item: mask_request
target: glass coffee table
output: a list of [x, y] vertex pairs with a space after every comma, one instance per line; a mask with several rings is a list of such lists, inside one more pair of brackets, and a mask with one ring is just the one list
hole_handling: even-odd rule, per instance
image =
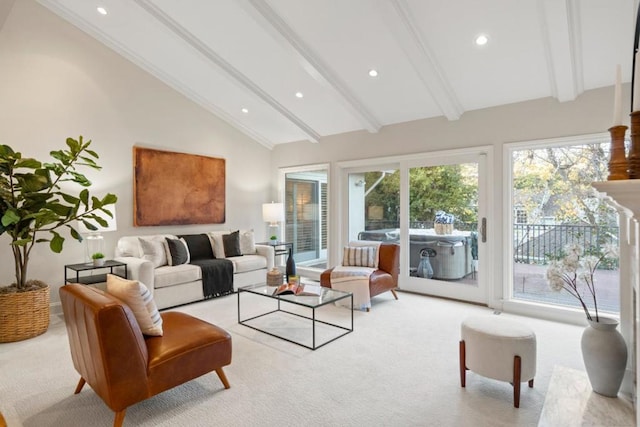
[[[317, 296], [273, 295], [275, 287], [262, 284], [258, 284], [238, 288], [238, 323], [258, 331], [313, 350], [321, 347], [353, 331], [353, 297], [352, 293], [322, 287], [321, 295]], [[350, 326], [345, 326], [333, 321], [321, 320], [317, 309], [344, 299], [350, 299], [350, 308], [348, 315], [350, 319]], [[251, 295], [256, 304], [244, 309], [254, 312], [248, 317], [243, 319], [241, 315], [241, 299], [246, 299]], [[310, 344], [305, 343], [306, 340], [293, 336], [304, 332], [310, 325], [311, 339]], [[294, 334], [285, 334], [293, 330]], [[320, 328], [322, 333], [318, 333], [317, 328]]]

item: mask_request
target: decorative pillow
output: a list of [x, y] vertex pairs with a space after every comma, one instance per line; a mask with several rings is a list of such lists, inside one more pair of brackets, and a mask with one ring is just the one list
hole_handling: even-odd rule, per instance
[[168, 264], [172, 266], [184, 264], [189, 263], [190, 257], [187, 245], [184, 239], [174, 239], [166, 238], [167, 246], [168, 250], [167, 257]]
[[209, 239], [207, 235], [203, 233], [204, 234], [198, 234], [186, 235], [178, 236], [186, 242], [189, 254], [190, 261], [203, 260], [210, 260], [215, 258], [213, 253], [213, 249]]
[[139, 238], [139, 242], [143, 253], [142, 257], [143, 259], [151, 261], [155, 269], [156, 268], [167, 264], [167, 258], [165, 249], [162, 241], [155, 238]]
[[226, 258], [230, 257], [241, 256], [243, 255], [240, 248], [240, 239], [239, 230], [222, 236], [225, 256]]
[[163, 336], [162, 319], [155, 303], [153, 297], [147, 287], [143, 284], [136, 280], [128, 280], [112, 274], [107, 274], [107, 292], [123, 301], [132, 311], [143, 334], [154, 336]]
[[214, 257], [217, 258], [225, 258], [224, 248], [222, 236], [223, 236], [224, 232], [209, 232], [208, 235], [211, 245], [213, 249]]
[[254, 235], [254, 230], [246, 230], [240, 232], [240, 250], [243, 255], [247, 255], [256, 254], [255, 240]]
[[361, 246], [357, 247], [345, 246], [343, 252], [343, 259], [342, 266], [352, 266], [369, 267], [376, 268], [376, 261], [375, 257], [376, 253], [376, 248], [371, 246]]

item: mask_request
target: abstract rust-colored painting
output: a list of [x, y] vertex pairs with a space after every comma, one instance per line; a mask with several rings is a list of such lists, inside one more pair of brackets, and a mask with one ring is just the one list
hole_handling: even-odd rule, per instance
[[137, 147], [133, 147], [134, 167], [134, 226], [182, 225], [187, 224], [216, 224], [225, 222], [225, 159]]

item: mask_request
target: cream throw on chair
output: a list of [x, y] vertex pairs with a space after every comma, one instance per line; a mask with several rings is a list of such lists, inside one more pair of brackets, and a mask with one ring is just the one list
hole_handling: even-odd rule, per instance
[[[369, 289], [369, 278], [373, 272], [377, 270], [379, 259], [379, 250], [380, 242], [364, 241], [352, 241], [345, 249], [342, 265], [335, 267], [331, 273], [331, 285], [333, 289], [349, 292], [353, 293], [353, 305], [354, 309], [367, 310], [371, 308], [371, 299]], [[349, 265], [348, 248], [373, 247], [375, 251], [372, 262], [371, 266]], [[337, 302], [336, 305], [344, 306], [348, 307], [349, 301], [344, 299]]]

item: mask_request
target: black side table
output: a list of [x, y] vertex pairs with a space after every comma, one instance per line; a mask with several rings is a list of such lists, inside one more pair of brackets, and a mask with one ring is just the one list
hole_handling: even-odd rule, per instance
[[268, 242], [262, 242], [256, 244], [262, 245], [266, 245], [274, 247], [275, 256], [280, 256], [287, 255], [286, 264], [286, 277], [288, 283], [289, 277], [296, 275], [296, 269], [295, 262], [293, 258], [293, 243], [289, 242], [284, 242], [270, 241]]
[[[92, 262], [76, 264], [65, 265], [65, 284], [70, 283], [95, 284], [96, 283], [106, 282], [106, 272], [98, 274], [93, 274], [81, 276], [81, 272], [85, 272], [89, 271], [93, 273], [94, 270], [109, 269], [109, 273], [117, 275], [126, 279], [128, 279], [127, 264], [122, 262], [112, 260], [108, 260], [101, 266], [95, 266]], [[115, 267], [124, 267], [124, 275], [113, 272]], [[75, 280], [72, 274], [70, 278], [68, 275], [68, 270], [75, 271]]]

